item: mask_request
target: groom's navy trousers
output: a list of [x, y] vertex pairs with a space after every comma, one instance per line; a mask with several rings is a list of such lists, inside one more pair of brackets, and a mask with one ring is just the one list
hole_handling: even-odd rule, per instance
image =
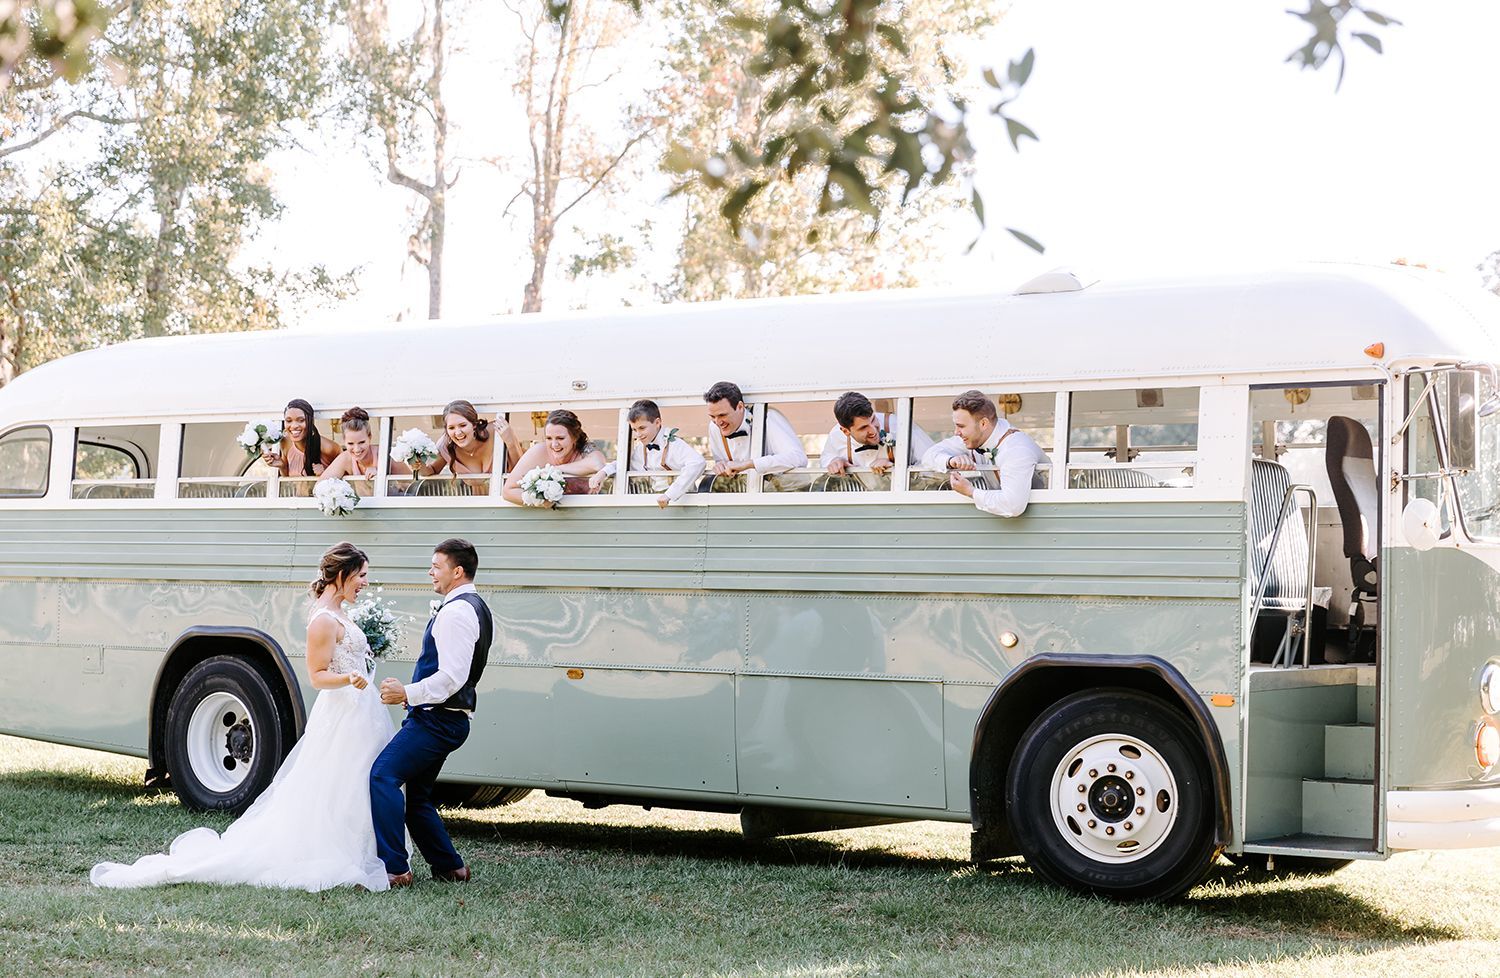
[[[468, 738], [471, 720], [465, 712], [450, 709], [420, 708], [411, 710], [399, 730], [373, 764], [370, 780], [372, 809], [378, 855], [390, 874], [401, 874], [410, 870], [404, 836], [407, 830], [434, 873], [452, 872], [463, 866], [432, 800], [432, 792], [444, 760]], [[401, 785], [407, 786], [404, 801]]]

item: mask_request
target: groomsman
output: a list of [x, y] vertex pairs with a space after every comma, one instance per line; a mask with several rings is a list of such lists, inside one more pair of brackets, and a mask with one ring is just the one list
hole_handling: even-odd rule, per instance
[[[972, 390], [959, 395], [952, 403], [955, 435], [936, 444], [922, 456], [924, 467], [951, 470], [951, 488], [973, 500], [979, 509], [997, 516], [1012, 517], [1021, 515], [1026, 509], [1038, 465], [1047, 461], [1047, 457], [1030, 437], [999, 417], [995, 404], [981, 392]], [[977, 469], [981, 465], [995, 467], [1001, 488], [989, 490], [975, 488], [963, 473]]]
[[729, 476], [753, 469], [765, 476], [807, 466], [808, 460], [801, 442], [788, 420], [779, 411], [766, 410], [764, 448], [767, 454], [752, 458], [750, 446], [751, 417], [739, 386], [722, 380], [714, 385], [703, 396], [709, 412], [709, 441], [714, 460], [713, 475]]
[[[702, 455], [679, 437], [677, 429], [664, 430], [658, 404], [646, 398], [632, 404], [627, 416], [634, 438], [630, 451], [627, 474], [655, 469], [679, 473], [668, 485], [664, 478], [653, 478], [652, 488], [658, 492], [657, 505], [663, 509], [695, 488], [707, 465]], [[590, 479], [590, 488], [597, 492], [605, 479], [617, 473], [617, 462], [611, 461]]]
[[[895, 439], [894, 431], [894, 416], [876, 411], [868, 398], [857, 392], [847, 392], [839, 397], [833, 406], [837, 425], [830, 431], [818, 464], [834, 475], [841, 475], [851, 467], [866, 467], [877, 473], [887, 473], [894, 465]], [[916, 463], [934, 443], [923, 430], [913, 427], [908, 457], [911, 462]]]

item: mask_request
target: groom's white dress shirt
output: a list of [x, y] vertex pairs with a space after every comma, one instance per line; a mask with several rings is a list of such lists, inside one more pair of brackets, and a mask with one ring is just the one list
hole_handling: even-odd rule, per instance
[[472, 665], [474, 649], [480, 635], [480, 625], [476, 611], [468, 602], [453, 600], [463, 593], [478, 593], [473, 583], [465, 583], [448, 592], [432, 626], [432, 636], [438, 652], [438, 670], [423, 680], [405, 686], [407, 702], [412, 707], [443, 703], [461, 688], [468, 678]]
[[[808, 460], [802, 442], [784, 415], [774, 409], [766, 411], [765, 455], [753, 459], [754, 469], [762, 475], [780, 473], [807, 466]], [[729, 436], [725, 436], [714, 423], [709, 423], [709, 443], [715, 461], [745, 461], [751, 459], [750, 450], [752, 419], [748, 409], [739, 428]]]
[[[877, 454], [863, 454], [868, 451], [873, 452], [878, 446], [855, 442], [844, 431], [842, 426], [835, 424], [829, 433], [819, 460], [819, 467], [826, 469], [835, 459], [848, 458], [851, 442], [855, 457], [852, 462], [857, 466], [867, 466], [876, 458]], [[914, 425], [909, 446], [909, 460], [915, 464], [933, 445], [931, 438], [921, 428]], [[892, 415], [877, 412], [874, 416], [874, 423], [892, 438], [895, 419]]]
[[[998, 419], [996, 428], [980, 449], [969, 450], [957, 435], [936, 444], [923, 455], [923, 467], [945, 470], [950, 458], [967, 455], [977, 465], [987, 468], [993, 465], [999, 478], [1000, 488], [991, 490], [975, 489], [972, 500], [980, 510], [1002, 517], [1020, 516], [1027, 507], [1037, 464], [1047, 463], [1048, 459], [1033, 439], [1003, 419]], [[1006, 437], [1008, 431], [1014, 433]]]
[[[665, 441], [670, 430], [662, 429], [652, 443], [652, 448], [648, 449], [637, 440], [632, 439], [628, 466], [630, 474], [651, 469], [666, 469], [679, 473], [665, 488], [665, 494], [670, 501], [675, 502], [688, 492], [694, 490], [707, 465], [702, 455], [679, 437]], [[614, 476], [618, 470], [617, 461], [610, 461], [600, 473], [605, 477]], [[665, 482], [665, 477], [652, 480], [654, 492], [662, 492], [658, 485]]]

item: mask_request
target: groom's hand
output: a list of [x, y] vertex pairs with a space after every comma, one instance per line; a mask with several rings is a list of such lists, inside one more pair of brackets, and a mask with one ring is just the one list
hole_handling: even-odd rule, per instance
[[406, 700], [405, 686], [398, 680], [393, 678], [385, 678], [380, 685], [381, 702], [390, 705], [404, 704]]

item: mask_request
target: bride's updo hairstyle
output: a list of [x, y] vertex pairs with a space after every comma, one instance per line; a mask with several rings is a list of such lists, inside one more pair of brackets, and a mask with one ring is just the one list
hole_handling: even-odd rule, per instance
[[310, 583], [310, 592], [315, 598], [321, 597], [328, 588], [337, 586], [350, 576], [357, 573], [368, 561], [366, 554], [351, 543], [345, 541], [335, 545], [324, 553], [321, 560], [318, 578]]
[[344, 412], [340, 421], [341, 430], [370, 431], [370, 415], [362, 408], [355, 406]]

